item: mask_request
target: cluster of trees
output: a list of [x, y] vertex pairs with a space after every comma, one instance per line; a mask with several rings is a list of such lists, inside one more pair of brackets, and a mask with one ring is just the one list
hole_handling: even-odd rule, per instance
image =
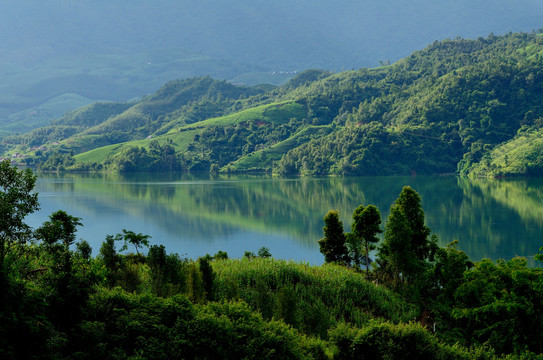
[[484, 260], [475, 264], [453, 244], [439, 249], [425, 224], [420, 195], [406, 186], [392, 207], [375, 262], [369, 263], [381, 231], [379, 210], [371, 205], [358, 207], [354, 212], [351, 232], [345, 235], [337, 212], [329, 212], [325, 219], [324, 237], [320, 242], [326, 261], [338, 263], [317, 266], [274, 260], [267, 248], [246, 252], [242, 259], [230, 259], [224, 251], [194, 261], [166, 252], [165, 246], [151, 244], [149, 236], [124, 229], [116, 235], [108, 235], [94, 258], [86, 240], [76, 242], [77, 229], [83, 221], [60, 210], [55, 212], [38, 228], [32, 231], [24, 221], [25, 216], [39, 209], [37, 194], [32, 191], [37, 177], [29, 170], [20, 171], [5, 161], [0, 164], [0, 354], [4, 359], [33, 358], [71, 359], [180, 358], [262, 358], [266, 359], [399, 358], [418, 356], [430, 359], [460, 359], [530, 358], [542, 353], [543, 316], [541, 312], [543, 270], [527, 267], [525, 258], [494, 262]]
[[108, 158], [103, 165], [107, 168], [113, 169], [120, 173], [135, 172], [174, 171], [178, 171], [183, 170], [183, 159], [181, 154], [176, 153], [174, 147], [170, 144], [166, 143], [162, 145], [158, 141], [153, 141], [149, 144], [149, 148], [141, 147], [129, 147], [116, 156]]
[[[369, 269], [369, 252], [379, 240], [375, 235], [382, 231], [379, 226], [381, 219], [378, 210], [372, 205], [358, 207], [353, 214], [352, 232], [345, 235], [338, 211], [330, 211], [324, 218], [324, 237], [319, 242], [325, 260], [359, 268], [358, 249], [362, 249], [363, 259], [366, 266], [366, 277], [395, 291], [420, 309], [420, 321], [430, 329], [441, 339], [452, 343], [456, 342], [465, 346], [482, 345], [489, 346], [498, 354], [520, 353], [527, 351], [537, 354], [543, 353], [543, 313], [539, 309], [543, 299], [543, 270], [539, 268], [529, 268], [526, 259], [516, 257], [509, 261], [499, 260], [495, 262], [486, 259], [474, 264], [464, 252], [458, 249], [456, 241], [443, 248], [438, 247], [436, 237], [425, 224], [420, 196], [411, 187], [404, 187], [398, 198], [392, 206], [384, 228], [384, 238], [377, 248], [371, 273]], [[536, 258], [543, 258], [539, 253]]]

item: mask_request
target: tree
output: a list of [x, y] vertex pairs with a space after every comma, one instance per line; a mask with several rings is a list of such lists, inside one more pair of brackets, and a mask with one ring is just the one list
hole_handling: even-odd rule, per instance
[[408, 186], [404, 186], [396, 202], [396, 206], [399, 206], [406, 219], [411, 233], [410, 241], [411, 247], [419, 260], [423, 260], [429, 257], [432, 257], [435, 252], [436, 248], [428, 239], [431, 231], [425, 224], [425, 216], [422, 208], [420, 195], [415, 190]]
[[499, 353], [519, 353], [527, 350], [540, 355], [543, 351], [543, 313], [541, 309], [543, 305], [543, 270], [539, 268], [529, 268], [525, 258], [516, 257], [508, 261], [500, 260], [493, 262], [488, 259], [484, 259], [477, 263], [469, 270], [464, 273], [463, 282], [459, 285], [454, 294], [455, 305], [451, 316], [456, 319], [468, 345], [475, 343], [490, 345]]
[[424, 213], [422, 208], [420, 195], [409, 186], [405, 186], [391, 209], [385, 228], [384, 240], [379, 249], [378, 254], [381, 270], [387, 273], [392, 279], [394, 286], [398, 286], [401, 282], [412, 283], [423, 274], [428, 264], [428, 260], [432, 261], [437, 247], [437, 242], [436, 238], [428, 239], [431, 230], [424, 224]]
[[50, 302], [59, 323], [67, 329], [79, 317], [80, 311], [80, 305], [86, 300], [88, 287], [82, 279], [77, 279], [73, 263], [72, 252], [69, 247], [75, 242], [77, 226], [82, 226], [80, 218], [72, 216], [62, 210], [58, 210], [49, 216], [49, 220], [45, 222], [36, 231], [36, 238], [44, 243], [46, 250], [51, 257], [51, 277], [52, 290], [50, 294], [51, 298]]
[[208, 301], [214, 300], [214, 284], [215, 274], [211, 265], [208, 257], [200, 257], [198, 260], [199, 269], [202, 275], [203, 286], [205, 293], [205, 295]]
[[270, 249], [266, 247], [261, 247], [258, 251], [258, 257], [263, 258], [268, 258], [272, 256], [270, 252]]
[[16, 167], [12, 166], [8, 160], [5, 160], [0, 163], [0, 287], [3, 287], [4, 275], [4, 260], [11, 244], [18, 242], [22, 243], [28, 240], [31, 233], [31, 229], [24, 221], [25, 217], [30, 214], [39, 209], [38, 197], [38, 193], [32, 193], [36, 181], [36, 177], [29, 168], [20, 172]]
[[375, 245], [379, 240], [377, 234], [383, 232], [380, 228], [381, 220], [381, 216], [379, 210], [373, 205], [369, 205], [365, 207], [362, 204], [353, 211], [353, 221], [351, 233], [348, 237], [348, 242], [351, 249], [351, 257], [358, 268], [363, 261], [365, 263], [367, 276], [369, 273], [369, 266], [370, 262], [369, 255], [370, 251], [375, 249]]
[[84, 240], [79, 241], [81, 242], [76, 243], [76, 246], [77, 252], [82, 259], [89, 261], [91, 258], [92, 252], [92, 248], [88, 242]]
[[100, 256], [105, 266], [108, 271], [106, 276], [108, 280], [110, 286], [114, 285], [115, 279], [115, 275], [119, 267], [121, 262], [121, 258], [118, 254], [115, 245], [115, 241], [119, 240], [118, 238], [111, 235], [106, 235], [105, 241], [102, 244], [99, 251]]
[[379, 249], [378, 253], [380, 268], [391, 277], [392, 282], [395, 288], [400, 284], [401, 280], [411, 276], [414, 271], [415, 266], [415, 255], [409, 244], [411, 233], [407, 220], [401, 210], [398, 206], [392, 206], [385, 228], [384, 240]]
[[67, 248], [74, 243], [76, 236], [77, 226], [82, 226], [81, 219], [70, 215], [63, 210], [59, 210], [50, 215], [49, 221], [44, 222], [42, 226], [36, 230], [36, 237], [44, 242], [49, 247], [53, 247], [60, 241], [63, 247]]
[[330, 210], [324, 217], [325, 226], [323, 227], [324, 237], [318, 241], [320, 247], [320, 251], [325, 257], [325, 262], [334, 262], [343, 263], [348, 261], [348, 252], [345, 244], [346, 238], [343, 228], [343, 223], [339, 219], [339, 212], [336, 210]]
[[189, 268], [187, 280], [187, 295], [190, 300], [194, 303], [205, 303], [206, 298], [204, 284], [201, 272], [195, 263], [191, 263]]
[[166, 251], [164, 245], [152, 245], [149, 249], [147, 256], [147, 263], [151, 271], [151, 277], [153, 288], [156, 294], [162, 297], [163, 293], [164, 284], [166, 280], [164, 275], [164, 271], [166, 267], [167, 260], [167, 256]]
[[213, 257], [213, 258], [217, 260], [219, 259], [223, 260], [227, 260], [228, 259], [228, 255], [226, 251], [219, 250]]
[[28, 215], [39, 209], [37, 197], [38, 193], [31, 193], [35, 185], [36, 177], [29, 168], [21, 172], [15, 167], [10, 165], [9, 160], [5, 160], [0, 163], [0, 262], [4, 258], [10, 244], [15, 241], [24, 242], [29, 238], [30, 232], [30, 227], [24, 222], [24, 218]]
[[118, 236], [120, 236], [124, 239], [125, 243], [125, 248], [127, 243], [128, 243], [132, 244], [135, 248], [138, 255], [139, 256], [140, 254], [138, 249], [143, 246], [147, 247], [149, 246], [149, 242], [148, 240], [152, 237], [149, 235], [144, 235], [141, 233], [136, 234], [135, 232], [126, 230], [127, 229], [123, 229], [122, 234], [118, 234]]

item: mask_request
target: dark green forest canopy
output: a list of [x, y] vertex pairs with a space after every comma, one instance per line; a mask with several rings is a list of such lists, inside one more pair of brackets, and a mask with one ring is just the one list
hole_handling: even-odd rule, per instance
[[[391, 65], [333, 74], [325, 71], [311, 70], [300, 74], [284, 86], [271, 89], [260, 87], [241, 87], [208, 78], [195, 78], [169, 83], [152, 95], [132, 104], [97, 104], [79, 110], [55, 121], [53, 125], [25, 134], [4, 139], [3, 146], [6, 154], [19, 153], [19, 161], [29, 164], [41, 164], [43, 169], [103, 170], [118, 171], [151, 170], [207, 170], [236, 172], [263, 171], [283, 174], [326, 175], [374, 175], [428, 173], [452, 173], [488, 175], [533, 175], [542, 173], [541, 144], [537, 137], [543, 124], [543, 35], [534, 33], [512, 33], [473, 40], [459, 39], [436, 42]], [[176, 154], [167, 161], [158, 153], [149, 156], [152, 141], [163, 147], [169, 145]], [[129, 158], [137, 150], [140, 161]], [[53, 154], [55, 161], [45, 162]]]

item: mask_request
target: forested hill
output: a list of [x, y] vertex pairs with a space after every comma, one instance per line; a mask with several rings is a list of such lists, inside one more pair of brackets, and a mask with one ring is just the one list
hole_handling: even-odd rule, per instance
[[543, 34], [516, 33], [473, 40], [459, 39], [436, 42], [391, 65], [332, 74], [325, 71], [310, 70], [302, 73], [282, 87], [240, 87], [207, 78], [197, 78], [169, 83], [153, 95], [132, 104], [97, 104], [81, 109], [58, 120], [51, 126], [4, 140], [5, 152], [12, 156], [18, 151], [21, 162], [38, 163], [49, 169], [106, 169], [120, 171], [164, 170], [271, 171], [281, 174], [325, 174], [372, 175], [423, 173], [473, 173], [483, 175], [537, 175], [543, 171], [540, 135], [543, 124]]

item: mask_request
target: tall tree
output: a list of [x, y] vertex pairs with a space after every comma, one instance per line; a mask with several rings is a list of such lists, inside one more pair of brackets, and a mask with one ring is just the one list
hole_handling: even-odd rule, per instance
[[320, 247], [320, 251], [325, 257], [325, 262], [334, 262], [343, 263], [348, 261], [348, 251], [345, 243], [346, 239], [343, 228], [343, 224], [339, 217], [339, 212], [336, 210], [330, 210], [324, 217], [325, 226], [323, 227], [324, 237], [318, 241]]
[[30, 214], [39, 209], [38, 197], [37, 193], [32, 193], [36, 181], [36, 177], [29, 168], [20, 172], [16, 167], [12, 166], [8, 160], [5, 160], [0, 163], [0, 286], [3, 286], [4, 274], [4, 260], [11, 244], [18, 242], [24, 242], [29, 239], [31, 232], [30, 228], [24, 221], [25, 217]]
[[69, 247], [75, 242], [77, 227], [82, 225], [80, 218], [69, 215], [64, 210], [59, 210], [49, 216], [49, 221], [44, 222], [42, 226], [36, 230], [36, 238], [44, 243], [45, 248], [51, 257], [51, 279], [52, 287], [49, 301], [59, 324], [66, 330], [77, 320], [80, 314], [80, 306], [87, 296], [86, 292], [88, 288], [85, 283], [84, 279], [76, 279], [73, 263], [72, 252]]
[[394, 286], [398, 286], [401, 282], [413, 283], [424, 271], [428, 264], [428, 260], [432, 261], [437, 247], [435, 238], [429, 239], [430, 230], [424, 223], [424, 213], [422, 208], [420, 195], [409, 186], [405, 186], [396, 201], [392, 206], [385, 228], [385, 234], [383, 243], [379, 248], [378, 255], [381, 269], [389, 275], [392, 279]]
[[205, 296], [208, 301], [214, 300], [214, 288], [215, 274], [211, 265], [208, 257], [200, 257], [198, 260], [199, 269], [202, 275], [203, 286], [205, 292]]
[[379, 240], [377, 234], [383, 232], [380, 228], [381, 220], [381, 216], [379, 210], [373, 205], [369, 205], [365, 207], [361, 205], [353, 211], [353, 220], [351, 233], [348, 237], [348, 242], [351, 249], [352, 257], [356, 265], [358, 266], [363, 262], [366, 266], [366, 272], [369, 276], [369, 269], [370, 259], [369, 257], [370, 251], [375, 249], [375, 245]]
[[404, 186], [396, 202], [396, 206], [399, 206], [406, 219], [411, 232], [410, 243], [413, 250], [416, 256], [419, 260], [423, 260], [429, 257], [433, 257], [436, 247], [432, 245], [429, 240], [430, 230], [425, 224], [425, 217], [421, 202], [421, 197], [416, 191], [409, 186]]

